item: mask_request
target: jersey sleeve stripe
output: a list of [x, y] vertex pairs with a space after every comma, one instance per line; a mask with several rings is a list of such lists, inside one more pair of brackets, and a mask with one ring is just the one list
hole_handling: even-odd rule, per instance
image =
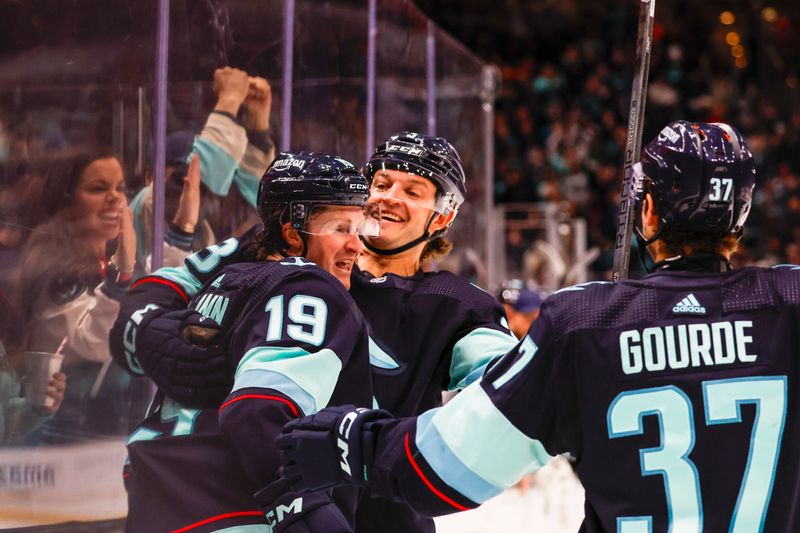
[[422, 454], [428, 464], [444, 483], [472, 501], [482, 503], [502, 492], [503, 488], [488, 482], [464, 465], [450, 449], [430, 420], [438, 408], [421, 414], [417, 421], [415, 444]]
[[[311, 353], [297, 347], [258, 346], [246, 352], [239, 364], [234, 377], [234, 389], [238, 388], [247, 373], [253, 371], [264, 371], [283, 376], [286, 384], [294, 384], [311, 398], [303, 402], [309, 410], [303, 409], [306, 415], [313, 414], [319, 409], [328, 405], [342, 368], [342, 362], [335, 352], [327, 348]], [[302, 398], [289, 395], [296, 401]], [[259, 377], [267, 377], [266, 373]]]
[[172, 531], [169, 533], [183, 533], [214, 522], [231, 518], [250, 516], [264, 516], [263, 512], [259, 510], [254, 510], [250, 511], [244, 511], [228, 513], [223, 514], [211, 517]]
[[[534, 471], [548, 462], [551, 458], [540, 442], [527, 436], [510, 422], [495, 405], [480, 384], [477, 382], [468, 387], [444, 406], [440, 408], [427, 420], [417, 420], [434, 426], [436, 431], [425, 431], [426, 427], [417, 427], [417, 446], [430, 464], [434, 458], [429, 458], [423, 450], [427, 448], [426, 439], [440, 438], [447, 450], [467, 468], [488, 484], [503, 488], [511, 487], [526, 473]], [[447, 474], [432, 464], [437, 474], [444, 479]], [[493, 454], [487, 455], [485, 450], [492, 450]]]
[[451, 380], [448, 389], [453, 390], [464, 388], [480, 377], [490, 361], [511, 351], [519, 341], [512, 335], [499, 330], [485, 327], [481, 327], [473, 330], [456, 342], [453, 348], [450, 369]]
[[289, 406], [295, 416], [299, 416], [299, 412], [294, 403], [287, 399], [278, 396], [259, 394], [246, 394], [234, 398], [222, 404], [218, 411], [221, 411], [230, 405], [239, 401], [247, 399], [253, 399], [277, 401], [281, 402]]
[[304, 415], [316, 413], [318, 409], [314, 396], [281, 373], [260, 369], [255, 369], [243, 372], [236, 378], [232, 392], [239, 390], [250, 388], [256, 388], [271, 389], [280, 392], [288, 397], [297, 404], [302, 411]]
[[189, 301], [189, 297], [188, 296], [181, 286], [167, 279], [162, 278], [155, 276], [148, 276], [142, 278], [138, 280], [132, 284], [131, 289], [135, 288], [145, 283], [153, 283], [162, 284], [168, 286], [172, 288], [185, 300], [188, 305]]
[[459, 504], [441, 492], [433, 485], [423, 473], [411, 454], [409, 442], [409, 436], [407, 432], [404, 441], [406, 456], [414, 470], [426, 486], [438, 497], [453, 507], [461, 511], [469, 510], [469, 508]]
[[192, 296], [196, 294], [202, 289], [203, 283], [189, 272], [189, 270], [185, 267], [162, 267], [153, 274], [156, 276], [174, 282], [181, 286], [187, 295]]

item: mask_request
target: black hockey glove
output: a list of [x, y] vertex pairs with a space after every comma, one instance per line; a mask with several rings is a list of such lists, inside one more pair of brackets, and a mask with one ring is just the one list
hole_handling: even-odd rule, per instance
[[314, 415], [292, 420], [285, 425], [278, 442], [285, 464], [280, 470], [282, 476], [298, 491], [318, 491], [342, 485], [367, 485], [374, 457], [375, 435], [370, 429], [371, 422], [392, 417], [388, 411], [358, 408], [352, 405], [325, 408]]
[[218, 330], [216, 323], [193, 310], [180, 310], [159, 313], [155, 310], [145, 314], [137, 328], [135, 339], [135, 356], [143, 371], [163, 393], [181, 404], [195, 408], [218, 407], [231, 390], [232, 376], [228, 369], [226, 354], [222, 347], [214, 345], [201, 345], [200, 342], [208, 342], [213, 335], [210, 330]]
[[329, 493], [325, 492], [310, 494], [302, 494], [293, 490], [286, 479], [278, 479], [255, 494], [254, 498], [264, 512], [273, 533], [315, 533], [319, 532], [336, 533], [351, 533], [352, 529], [340, 510], [333, 502]]

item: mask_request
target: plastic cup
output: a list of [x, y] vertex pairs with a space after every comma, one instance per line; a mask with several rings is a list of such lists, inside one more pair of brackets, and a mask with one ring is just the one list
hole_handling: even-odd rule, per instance
[[24, 353], [24, 358], [26, 374], [25, 385], [25, 393], [26, 397], [31, 404], [35, 406], [40, 406], [49, 407], [54, 405], [55, 400], [47, 395], [49, 381], [55, 373], [59, 372], [63, 359], [63, 355], [46, 352], [34, 352], [30, 351]]

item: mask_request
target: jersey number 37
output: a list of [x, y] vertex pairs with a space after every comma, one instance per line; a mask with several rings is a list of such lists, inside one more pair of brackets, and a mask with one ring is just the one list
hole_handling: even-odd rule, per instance
[[[609, 438], [619, 438], [643, 433], [643, 417], [649, 415], [658, 416], [662, 442], [659, 447], [639, 450], [642, 475], [662, 475], [664, 481], [669, 519], [669, 532], [698, 533], [703, 530], [703, 504], [700, 489], [700, 474], [689, 456], [695, 445], [695, 426], [691, 401], [685, 393], [673, 385], [625, 392], [618, 395], [611, 404], [607, 413]], [[716, 380], [703, 382], [703, 399], [706, 425], [742, 423], [741, 405], [754, 404], [756, 411], [745, 472], [729, 527], [730, 533], [759, 532], [763, 530], [764, 521], [772, 490], [786, 415], [787, 399], [787, 379], [784, 375]], [[648, 516], [617, 517], [617, 533], [648, 533], [652, 531], [652, 517]]]

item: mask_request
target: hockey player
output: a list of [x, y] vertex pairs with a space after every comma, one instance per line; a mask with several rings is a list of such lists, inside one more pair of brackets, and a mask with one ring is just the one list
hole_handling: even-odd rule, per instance
[[[283, 472], [294, 488], [317, 489], [343, 483], [369, 484], [373, 494], [408, 502], [421, 513], [437, 515], [475, 507], [511, 485], [525, 473], [545, 463], [551, 454], [572, 453], [586, 495], [584, 532], [743, 532], [800, 530], [796, 496], [800, 470], [798, 408], [800, 266], [732, 270], [729, 261], [749, 211], [755, 180], [754, 160], [740, 133], [729, 125], [681, 122], [669, 123], [646, 148], [637, 171], [635, 195], [640, 238], [655, 261], [655, 270], [640, 280], [589, 283], [560, 290], [545, 301], [539, 318], [514, 350], [491, 365], [484, 376], [443, 407], [410, 419], [392, 419], [379, 411], [355, 411], [340, 407], [288, 423], [280, 442], [290, 462]], [[336, 439], [350, 447], [347, 458], [339, 456]], [[338, 431], [340, 419], [348, 420], [347, 432]], [[338, 465], [344, 459], [350, 475]]]
[[[507, 328], [502, 308], [490, 295], [450, 272], [424, 272], [421, 265], [426, 258], [449, 251], [451, 245], [444, 237], [465, 197], [465, 178], [458, 153], [445, 139], [406, 132], [393, 135], [378, 147], [366, 167], [366, 176], [372, 180], [369, 203], [381, 207], [380, 236], [364, 237], [365, 249], [351, 275], [351, 294], [370, 325], [370, 357], [376, 404], [399, 416], [412, 416], [441, 404], [441, 391], [461, 389], [479, 377], [490, 360], [509, 351], [518, 342]], [[164, 392], [170, 391], [189, 402], [213, 400], [218, 391], [219, 355], [213, 350], [187, 342], [179, 333], [182, 327], [196, 318], [184, 308], [138, 329], [136, 355], [148, 374]], [[136, 284], [131, 292], [140, 301], [169, 302], [173, 309], [186, 307], [176, 291], [194, 293], [201, 284], [213, 279], [219, 266], [240, 261], [247, 246], [231, 241], [205, 251], [209, 266], [199, 269], [189, 261], [185, 269], [163, 269]], [[413, 513], [408, 506], [380, 498], [365, 498], [358, 507], [357, 522], [358, 531], [403, 532], [434, 531], [433, 520]], [[111, 340], [121, 358], [121, 340]], [[162, 331], [168, 340], [162, 345]]]
[[[130, 462], [126, 469], [129, 500], [128, 531], [230, 531], [237, 526], [253, 526], [248, 531], [290, 531], [296, 533], [323, 531], [345, 533], [353, 530], [356, 489], [302, 496], [275, 486], [261, 491], [277, 478], [278, 456], [275, 439], [284, 423], [295, 416], [313, 413], [332, 402], [372, 406], [372, 395], [366, 323], [347, 292], [351, 270], [362, 247], [358, 234], [377, 230], [381, 221], [366, 204], [369, 183], [351, 163], [332, 156], [304, 152], [280, 155], [261, 181], [258, 203], [265, 229], [248, 249], [252, 262], [241, 262], [223, 267], [192, 299], [189, 306], [196, 318], [186, 335], [209, 334], [227, 355], [226, 366], [233, 382], [219, 409], [193, 410], [160, 393], [155, 408], [130, 437], [128, 444]], [[137, 303], [135, 296], [127, 296], [124, 306], [131, 312], [128, 321], [116, 323], [127, 353], [126, 362], [131, 371], [139, 369], [136, 347], [138, 331], [165, 314], [163, 308], [149, 301]], [[211, 270], [218, 258], [212, 254], [190, 256], [189, 262], [201, 272]]]

